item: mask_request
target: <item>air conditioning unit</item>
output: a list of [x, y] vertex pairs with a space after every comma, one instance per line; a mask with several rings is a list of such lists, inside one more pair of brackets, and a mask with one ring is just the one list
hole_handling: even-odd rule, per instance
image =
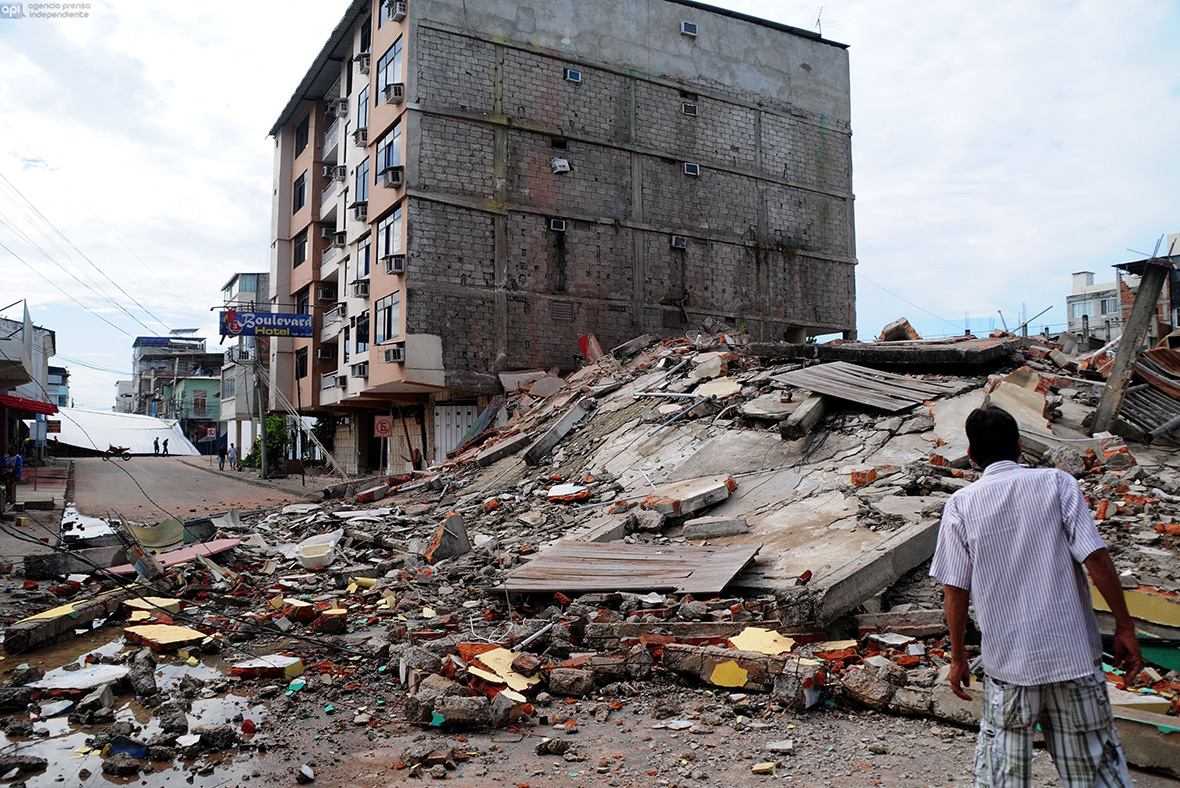
[[386, 5], [388, 9], [390, 19], [395, 22], [401, 22], [406, 18], [407, 12], [407, 3], [403, 0], [386, 0]]
[[406, 270], [406, 258], [405, 254], [393, 254], [384, 256], [381, 258], [384, 265], [386, 274], [395, 274], [404, 275]]
[[573, 69], [566, 68], [563, 72], [563, 78], [567, 81], [575, 83], [580, 83], [582, 80], [582, 76], [580, 71]]
[[694, 117], [698, 116], [698, 104], [691, 102], [682, 102], [682, 113], [688, 116]]
[[684, 174], [688, 176], [700, 176], [700, 165], [693, 163], [684, 163]]
[[348, 113], [349, 100], [345, 98], [341, 99], [332, 99], [327, 102], [328, 107], [328, 111], [336, 117], [346, 117]]
[[551, 160], [551, 169], [553, 174], [557, 174], [571, 172], [571, 167], [567, 158], [555, 158]]
[[346, 179], [347, 175], [347, 166], [325, 165], [322, 168], [322, 173], [324, 178], [342, 181]]
[[680, 34], [691, 37], [697, 37], [698, 33], [698, 25], [692, 22], [682, 21], [680, 27]]
[[404, 99], [404, 83], [392, 83], [386, 85], [383, 90], [384, 100], [386, 104], [400, 104]]
[[686, 249], [688, 240], [685, 236], [675, 235], [671, 235], [671, 247], [677, 249]]
[[364, 298], [369, 296], [369, 283], [365, 281], [356, 281], [351, 284], [351, 294], [353, 297]]
[[341, 388], [347, 388], [347, 376], [340, 375], [338, 376], [333, 376], [334, 386], [332, 387]]
[[556, 232], [566, 232], [566, 221], [562, 219], [553, 218], [549, 220], [549, 230]]
[[353, 135], [354, 143], [358, 146], [366, 145], [368, 141], [367, 127], [362, 127], [354, 130]]
[[331, 240], [337, 232], [335, 226], [321, 226], [320, 238], [326, 240]]
[[367, 361], [351, 365], [350, 372], [353, 377], [362, 378], [367, 378], [369, 373], [369, 365]]
[[326, 324], [330, 324], [338, 320], [342, 320], [347, 315], [347, 306], [346, 302], [340, 302], [325, 313], [324, 322]]
[[367, 201], [357, 201], [353, 206], [355, 219], [360, 222], [364, 222], [367, 221]]
[[405, 347], [402, 343], [384, 350], [384, 359], [385, 363], [405, 363]]
[[336, 301], [336, 288], [327, 286], [319, 286], [317, 289], [317, 299], [323, 301]]
[[328, 360], [336, 358], [336, 348], [332, 347], [321, 347], [317, 349], [316, 354], [317, 359]]
[[335, 232], [331, 241], [331, 245], [337, 247], [344, 247], [347, 243], [347, 236], [346, 232]]
[[364, 74], [370, 73], [370, 52], [365, 52], [359, 54], [354, 57], [354, 61], [357, 65], [359, 73]]
[[392, 166], [386, 168], [381, 171], [380, 175], [382, 186], [393, 188], [401, 188], [404, 184], [404, 166]]

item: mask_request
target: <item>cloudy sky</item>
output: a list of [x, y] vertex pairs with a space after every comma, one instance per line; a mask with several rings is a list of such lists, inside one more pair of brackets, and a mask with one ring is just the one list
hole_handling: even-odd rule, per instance
[[[811, 30], [819, 19], [825, 37], [851, 45], [859, 328], [865, 337], [904, 314], [927, 336], [960, 333], [968, 317], [977, 333], [1019, 315], [1053, 307], [1036, 325], [1061, 326], [1072, 271], [1093, 270], [1101, 281], [1113, 278], [1110, 265], [1151, 251], [1160, 234], [1180, 231], [1180, 47], [1180, 5], [1173, 0], [1065, 1], [824, 0], [820, 2], [728, 2], [716, 4]], [[199, 327], [216, 343], [212, 308], [231, 273], [267, 269], [273, 144], [264, 136], [347, 5], [346, 0], [260, 0], [188, 4], [126, 0], [91, 2], [87, 18], [0, 19], [0, 240], [0, 307], [26, 297], [35, 321], [58, 332], [58, 363], [70, 367], [76, 405], [109, 409], [116, 379], [129, 376], [132, 336]], [[20, 318], [19, 306], [1, 314]]]

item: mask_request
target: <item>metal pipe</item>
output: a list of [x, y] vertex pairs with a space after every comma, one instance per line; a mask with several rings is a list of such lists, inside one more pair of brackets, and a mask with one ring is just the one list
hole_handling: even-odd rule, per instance
[[669, 425], [683, 417], [694, 410], [700, 403], [710, 398], [707, 397], [699, 397], [697, 401], [685, 407], [679, 413], [674, 415], [648, 433], [649, 437]]
[[690, 359], [684, 359], [681, 363], [666, 372], [646, 387], [644, 391], [648, 391], [658, 385], [669, 376], [677, 371], [689, 363]]

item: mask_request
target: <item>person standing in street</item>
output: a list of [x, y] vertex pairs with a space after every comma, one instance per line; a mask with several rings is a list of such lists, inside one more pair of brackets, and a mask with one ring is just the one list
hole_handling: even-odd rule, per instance
[[16, 487], [22, 477], [23, 459], [15, 445], [10, 445], [7, 454], [0, 463], [0, 477], [2, 477], [5, 489], [5, 500], [9, 503], [15, 503]]
[[227, 454], [225, 443], [220, 443], [218, 449], [218, 469], [224, 471]]
[[1087, 573], [1115, 616], [1114, 664], [1125, 669], [1124, 686], [1130, 686], [1142, 667], [1142, 656], [1116, 570], [1075, 479], [1060, 470], [1024, 468], [1016, 464], [1022, 452], [1016, 420], [1001, 408], [985, 407], [972, 411], [965, 423], [971, 461], [984, 469], [980, 479], [954, 494], [945, 505], [930, 574], [944, 584], [946, 616], [951, 638], [950, 686], [956, 695], [968, 700], [969, 670], [964, 641], [969, 601], [973, 603], [982, 637], [983, 690], [982, 716], [975, 760], [976, 788], [1026, 788], [1030, 785], [1033, 736], [1039, 726], [1065, 788], [1133, 788], [1113, 718], [1102, 666], [1102, 644], [1086, 578]]
[[158, 456], [160, 453], [160, 440], [158, 436], [154, 438], [153, 447], [153, 452], [154, 456]]
[[169, 439], [165, 438], [163, 442], [163, 447], [162, 456], [168, 457], [169, 455], [168, 447]]
[[231, 443], [228, 450], [228, 455], [230, 466], [232, 470], [240, 470], [238, 455], [235, 445]]

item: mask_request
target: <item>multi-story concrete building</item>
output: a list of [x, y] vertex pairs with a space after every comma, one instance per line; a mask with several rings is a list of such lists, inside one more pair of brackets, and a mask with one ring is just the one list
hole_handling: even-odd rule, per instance
[[172, 387], [176, 381], [191, 377], [216, 378], [223, 364], [223, 353], [206, 353], [206, 339], [195, 336], [196, 330], [178, 329], [163, 337], [137, 337], [133, 343], [133, 413], [166, 418], [166, 410], [176, 410], [165, 387]]
[[21, 420], [57, 413], [58, 405], [50, 393], [50, 360], [56, 353], [56, 335], [54, 331], [18, 320], [0, 318], [0, 451], [18, 442], [25, 430]]
[[[258, 435], [258, 415], [260, 407], [266, 407], [268, 396], [264, 382], [258, 391], [258, 385], [264, 378], [256, 364], [264, 371], [269, 370], [269, 355], [266, 338], [240, 335], [226, 353], [221, 372], [220, 397], [220, 440], [227, 446], [232, 442], [243, 457], [248, 453]], [[224, 306], [246, 311], [271, 311], [268, 273], [235, 273], [222, 289]]]
[[1072, 273], [1072, 289], [1066, 300], [1069, 332], [1079, 335], [1089, 335], [1109, 340], [1121, 336], [1123, 323], [1120, 307], [1120, 282], [1116, 280], [1108, 283], [1094, 284], [1094, 272], [1082, 271]]
[[394, 412], [408, 422], [396, 432], [389, 456], [441, 459], [498, 385], [497, 372], [535, 368], [573, 369], [581, 360], [577, 338], [592, 332], [606, 348], [646, 332], [677, 334], [712, 319], [746, 329], [756, 339], [792, 339], [836, 332], [854, 336], [854, 241], [848, 56], [845, 48], [813, 33], [684, 0], [559, 0], [541, 5], [453, 0], [357, 0], [351, 4], [272, 128], [276, 146], [271, 291], [276, 306], [315, 314], [315, 337], [274, 342], [273, 379], [304, 412], [343, 415], [336, 433], [337, 458], [357, 471], [380, 466], [380, 448], [371, 437], [373, 414]]
[[48, 390], [51, 402], [60, 407], [70, 407], [69, 380], [69, 371], [66, 367], [49, 366], [48, 371]]

